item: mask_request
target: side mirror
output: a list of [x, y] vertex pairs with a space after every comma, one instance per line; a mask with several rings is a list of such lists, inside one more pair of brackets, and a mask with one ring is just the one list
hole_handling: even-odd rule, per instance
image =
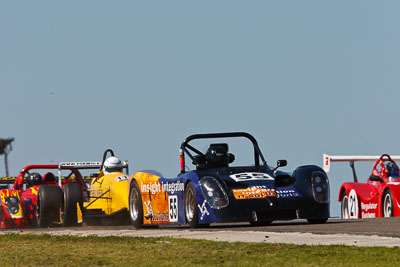
[[90, 177], [96, 178], [99, 177], [99, 174], [97, 173], [92, 173], [91, 172]]
[[380, 177], [375, 175], [371, 175], [369, 178], [370, 181], [375, 181], [383, 183], [385, 181]]
[[277, 162], [277, 166], [271, 171], [274, 172], [280, 167], [288, 166], [287, 165], [287, 161], [285, 160], [278, 160]]
[[285, 160], [278, 160], [277, 163], [277, 167], [283, 167], [287, 166], [287, 161]]

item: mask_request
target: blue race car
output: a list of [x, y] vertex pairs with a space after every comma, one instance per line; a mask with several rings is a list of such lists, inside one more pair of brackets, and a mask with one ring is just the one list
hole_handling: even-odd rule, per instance
[[[134, 173], [129, 180], [129, 210], [130, 220], [136, 228], [146, 225], [175, 224], [188, 224], [193, 228], [208, 225], [215, 222], [249, 222], [253, 225], [268, 225], [274, 220], [289, 220], [299, 218], [306, 219], [311, 223], [325, 223], [329, 216], [329, 181], [327, 175], [320, 167], [312, 165], [298, 167], [292, 174], [277, 169], [287, 165], [286, 160], [278, 160], [276, 168], [269, 166], [263, 156], [254, 137], [246, 132], [195, 134], [186, 138], [180, 146], [180, 172], [177, 178], [165, 178], [159, 173], [150, 171]], [[206, 141], [221, 138], [245, 138], [251, 141], [254, 152], [254, 164], [246, 166], [231, 166], [235, 160], [235, 156], [229, 152], [229, 143], [211, 143], [204, 154], [197, 148], [188, 143], [194, 140], [202, 139]], [[189, 171], [185, 170], [187, 157], [191, 160], [196, 169]]]

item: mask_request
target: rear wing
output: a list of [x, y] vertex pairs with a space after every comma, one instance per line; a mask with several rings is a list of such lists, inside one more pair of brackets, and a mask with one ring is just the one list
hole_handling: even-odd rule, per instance
[[[96, 161], [88, 161], [84, 162], [60, 162], [59, 165], [59, 169], [68, 169], [72, 168], [81, 169], [100, 169], [101, 166], [102, 168], [102, 162]], [[129, 173], [128, 168], [129, 165], [127, 160], [123, 160], [122, 163], [123, 168], [127, 170]]]
[[[58, 169], [59, 183], [61, 183], [61, 170], [65, 169], [69, 169], [73, 168], [78, 169], [96, 169], [101, 170], [99, 169], [103, 167], [103, 162], [95, 161], [86, 161], [82, 162], [60, 162], [58, 166]], [[126, 174], [129, 174], [129, 167], [128, 160], [124, 160], [123, 162], [122, 160], [122, 168], [126, 170]], [[83, 179], [88, 179], [88, 177], [83, 177]]]
[[[329, 172], [330, 168], [331, 162], [350, 162], [350, 167], [352, 168], [354, 180], [355, 182], [359, 182], [355, 171], [354, 162], [358, 161], [363, 162], [372, 162], [376, 161], [380, 159], [382, 155], [377, 156], [365, 155], [331, 155], [323, 154], [323, 168], [325, 172]], [[390, 156], [390, 158], [394, 161], [400, 161], [400, 156], [396, 155]]]
[[[323, 168], [325, 172], [329, 172], [330, 170], [330, 166], [331, 162], [349, 162], [364, 161], [364, 162], [368, 161], [373, 162], [371, 161], [376, 161], [380, 159], [381, 155], [377, 156], [373, 156], [357, 155], [353, 156], [349, 155], [331, 155], [323, 154]], [[400, 161], [400, 156], [390, 156], [392, 160], [396, 161]]]

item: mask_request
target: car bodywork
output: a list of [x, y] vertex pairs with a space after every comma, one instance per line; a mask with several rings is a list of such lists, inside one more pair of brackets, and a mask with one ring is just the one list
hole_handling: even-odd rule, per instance
[[[341, 217], [345, 219], [373, 218], [378, 217], [383, 217], [400, 216], [400, 174], [399, 169], [395, 161], [400, 161], [400, 156], [392, 156], [385, 154], [378, 156], [367, 156], [363, 155], [357, 156], [331, 156], [324, 153], [323, 158], [324, 170], [329, 173], [331, 162], [349, 162], [352, 169], [354, 182], [346, 182], [341, 185], [339, 192], [338, 201], [341, 202]], [[375, 162], [372, 169], [372, 174], [367, 179], [365, 183], [359, 182], [356, 172], [354, 162]]]
[[[21, 170], [14, 183], [12, 188], [4, 188], [0, 190], [0, 223], [1, 228], [18, 228], [44, 226], [48, 226], [62, 223], [62, 212], [61, 205], [62, 191], [65, 185], [71, 183], [79, 183], [80, 188], [84, 183], [79, 173], [72, 169], [71, 171], [77, 179], [72, 181], [71, 176], [57, 183], [55, 175], [51, 171], [57, 171], [59, 165], [51, 164], [49, 165], [31, 165], [27, 166]], [[27, 175], [31, 173], [39, 170], [47, 172], [43, 176], [43, 180], [41, 184], [30, 186], [27, 182]], [[42, 203], [40, 203], [39, 199], [42, 199]]]
[[114, 153], [110, 148], [104, 152], [103, 159], [101, 162], [96, 161], [84, 162], [63, 162], [59, 163], [59, 169], [72, 168], [76, 170], [92, 170], [97, 169], [98, 171], [87, 177], [90, 183], [86, 184], [81, 193], [83, 197], [78, 209], [77, 208], [78, 217], [82, 216], [83, 221], [88, 220], [93, 221], [104, 218], [119, 219], [125, 219], [128, 223], [128, 197], [126, 193], [128, 189], [128, 165], [128, 161], [122, 161], [122, 166], [127, 172], [113, 172], [106, 174], [102, 171], [104, 162], [108, 153], [114, 156]]
[[[0, 218], [1, 228], [8, 228], [41, 227], [61, 225], [66, 226], [72, 226], [87, 220], [106, 218], [124, 217], [128, 222], [128, 202], [126, 193], [128, 189], [128, 175], [121, 172], [114, 172], [104, 175], [102, 169], [107, 152], [114, 156], [114, 152], [109, 149], [104, 152], [103, 161], [87, 162], [62, 162], [50, 165], [30, 165], [21, 170], [12, 187], [5, 186], [0, 192]], [[28, 186], [26, 176], [30, 173], [38, 170], [47, 171], [43, 176], [43, 184]], [[97, 172], [88, 176], [83, 176], [81, 171], [97, 169]], [[122, 161], [123, 168], [128, 172], [128, 161]], [[62, 175], [65, 171], [69, 172], [67, 176]], [[1, 179], [10, 182], [10, 178]], [[57, 177], [51, 171], [58, 173]]]
[[[278, 166], [273, 168], [267, 164], [258, 146], [256, 139], [250, 134], [243, 132], [228, 133], [198, 134], [190, 136], [183, 141], [180, 148], [180, 174], [175, 178], [165, 178], [156, 173], [146, 172], [136, 172], [129, 179], [129, 210], [131, 220], [136, 227], [154, 224], [189, 224], [192, 228], [216, 222], [249, 222], [253, 224], [268, 224], [273, 220], [287, 220], [299, 218], [304, 218], [314, 223], [325, 222], [329, 216], [329, 183], [327, 175], [320, 167], [311, 165], [298, 167], [293, 173], [279, 171], [278, 167], [287, 165], [285, 160], [278, 161]], [[234, 154], [227, 153], [228, 143], [211, 144], [208, 152], [204, 154], [190, 144], [191, 140], [200, 139], [237, 138], [247, 138], [253, 146], [254, 165], [244, 166], [228, 166], [235, 158]], [[197, 170], [185, 172], [185, 160], [188, 156], [192, 160]]]

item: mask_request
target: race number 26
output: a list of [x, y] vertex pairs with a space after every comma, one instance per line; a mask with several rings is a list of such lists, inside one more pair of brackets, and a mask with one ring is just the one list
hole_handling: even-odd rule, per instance
[[178, 200], [177, 196], [170, 196], [168, 197], [169, 209], [169, 221], [172, 222], [177, 222], [178, 220]]

